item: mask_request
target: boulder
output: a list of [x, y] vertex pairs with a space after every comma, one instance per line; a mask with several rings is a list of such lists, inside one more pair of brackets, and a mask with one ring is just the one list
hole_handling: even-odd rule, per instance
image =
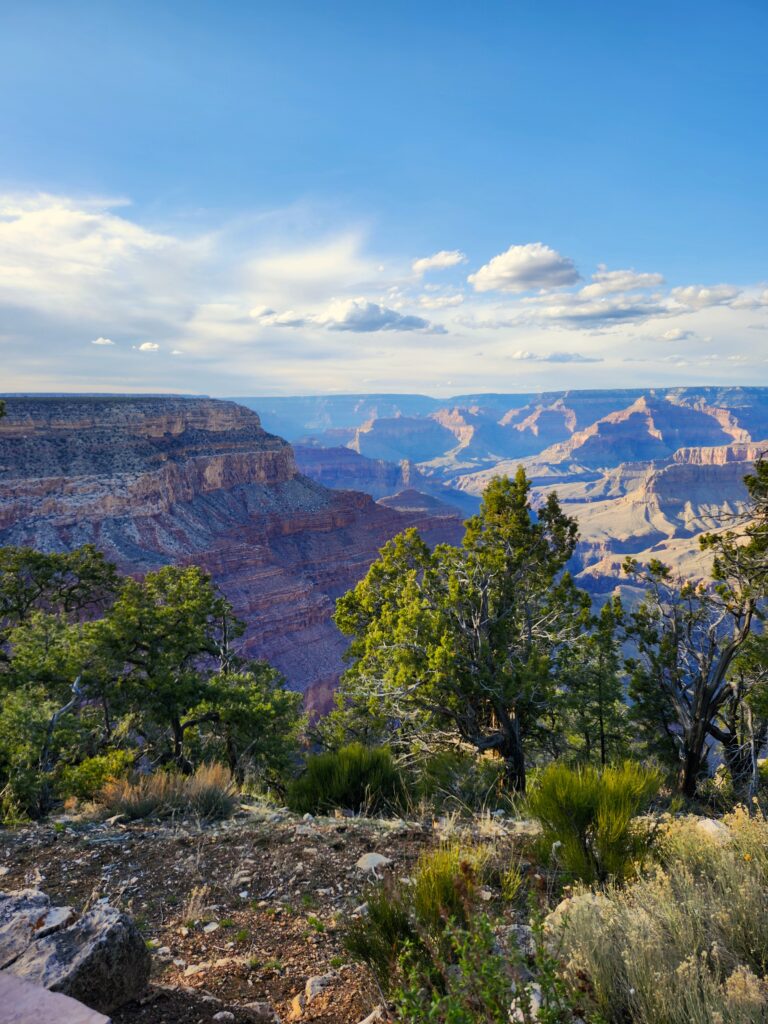
[[106, 904], [99, 904], [70, 926], [60, 928], [34, 941], [5, 969], [16, 976], [52, 991], [69, 995], [91, 1008], [107, 1014], [130, 1000], [139, 997], [146, 988], [150, 970], [150, 954], [139, 931], [127, 915]]
[[0, 1018], [4, 1024], [63, 1024], [110, 1024], [109, 1018], [60, 993], [53, 993], [24, 981], [7, 972], [0, 971]]
[[358, 870], [375, 873], [377, 868], [387, 866], [392, 863], [391, 859], [379, 853], [372, 852], [365, 854], [359, 858], [355, 865]]
[[70, 923], [74, 918], [74, 912], [68, 907], [51, 907], [49, 899], [44, 893], [33, 889], [27, 889], [9, 893], [0, 893], [0, 969], [5, 968], [20, 956], [35, 939], [44, 937], [57, 929]]

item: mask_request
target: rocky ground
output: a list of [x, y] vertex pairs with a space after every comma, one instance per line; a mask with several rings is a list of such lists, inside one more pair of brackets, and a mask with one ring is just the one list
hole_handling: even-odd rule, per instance
[[[44, 890], [55, 904], [69, 904], [80, 912], [101, 900], [131, 913], [153, 951], [152, 986], [146, 998], [113, 1014], [114, 1024], [197, 1024], [275, 1020], [317, 1021], [326, 1024], [359, 1024], [382, 1002], [374, 981], [365, 968], [348, 960], [341, 941], [342, 924], [362, 906], [375, 872], [357, 864], [365, 854], [376, 853], [392, 862], [375, 870], [406, 878], [422, 850], [436, 842], [449, 824], [338, 818], [304, 819], [273, 808], [251, 807], [229, 822], [207, 826], [187, 820], [175, 823], [59, 821], [0, 833], [0, 889], [9, 890], [30, 886]], [[515, 841], [517, 827], [489, 821], [480, 827], [497, 842]]]

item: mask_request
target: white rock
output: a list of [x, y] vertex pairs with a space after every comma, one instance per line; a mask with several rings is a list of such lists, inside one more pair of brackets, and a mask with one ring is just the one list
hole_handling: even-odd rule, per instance
[[385, 1020], [384, 1008], [382, 1006], [378, 1006], [359, 1024], [376, 1024]]
[[218, 930], [220, 926], [218, 922], [210, 922], [204, 926], [203, 931], [205, 933], [212, 933]]
[[391, 859], [381, 854], [375, 853], [367, 853], [360, 857], [355, 866], [358, 870], [365, 871], [375, 872], [377, 868], [387, 866], [392, 863]]
[[308, 1004], [312, 1002], [333, 980], [334, 976], [330, 974], [311, 977], [307, 980], [305, 987], [305, 997]]
[[230, 1024], [236, 1020], [234, 1013], [224, 1010], [220, 1011], [213, 1015], [213, 1021], [226, 1022]]

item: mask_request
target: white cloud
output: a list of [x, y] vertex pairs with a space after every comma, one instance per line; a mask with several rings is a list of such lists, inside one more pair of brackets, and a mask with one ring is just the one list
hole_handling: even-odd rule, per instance
[[468, 276], [468, 280], [478, 292], [498, 291], [511, 292], [522, 292], [535, 289], [551, 289], [575, 284], [579, 278], [574, 262], [543, 243], [537, 242], [524, 245], [512, 246], [505, 252], [496, 256], [474, 273]]
[[446, 269], [459, 265], [466, 262], [467, 258], [464, 253], [458, 250], [446, 251], [448, 250], [442, 250], [430, 256], [414, 260], [412, 264], [412, 270], [418, 275], [423, 275], [426, 271]]
[[409, 331], [430, 329], [430, 322], [414, 315], [406, 315], [362, 298], [333, 301], [325, 311], [316, 317], [315, 321], [332, 330], [346, 330], [366, 333], [383, 330], [402, 330]]
[[741, 294], [741, 290], [730, 285], [720, 284], [721, 285], [705, 286], [693, 285], [673, 288], [670, 294], [673, 300], [692, 309], [699, 309], [719, 305], [729, 304]]
[[673, 328], [664, 332], [661, 337], [665, 340], [674, 342], [694, 338], [696, 337], [695, 331], [687, 330], [680, 328]]
[[92, 340], [91, 343], [92, 345], [101, 346], [114, 346], [115, 342], [108, 338], [103, 337], [99, 337]]
[[426, 309], [439, 309], [460, 306], [464, 301], [464, 295], [460, 293], [454, 293], [444, 295], [430, 294], [421, 295], [419, 299], [420, 306]]
[[601, 297], [610, 294], [660, 286], [665, 281], [660, 273], [639, 273], [631, 269], [610, 271], [602, 264], [592, 276], [592, 283], [581, 288], [578, 295], [588, 299]]
[[594, 363], [603, 361], [602, 357], [592, 356], [588, 356], [574, 352], [554, 352], [547, 354], [539, 354], [526, 350], [518, 350], [511, 354], [510, 358], [517, 361], [524, 361], [544, 363], [557, 363], [561, 364], [570, 363]]
[[150, 352], [158, 351], [160, 347], [159, 344], [152, 342], [142, 342], [138, 347], [138, 351], [146, 352]]

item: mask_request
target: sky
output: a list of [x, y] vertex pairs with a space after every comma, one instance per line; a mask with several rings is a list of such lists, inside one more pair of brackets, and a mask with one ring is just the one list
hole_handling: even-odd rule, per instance
[[764, 0], [615, 2], [558, 0], [336, 2], [332, 0], [14, 2], [0, 0], [0, 391], [129, 391], [251, 395], [368, 392], [450, 393], [709, 384], [768, 384], [768, 5]]

